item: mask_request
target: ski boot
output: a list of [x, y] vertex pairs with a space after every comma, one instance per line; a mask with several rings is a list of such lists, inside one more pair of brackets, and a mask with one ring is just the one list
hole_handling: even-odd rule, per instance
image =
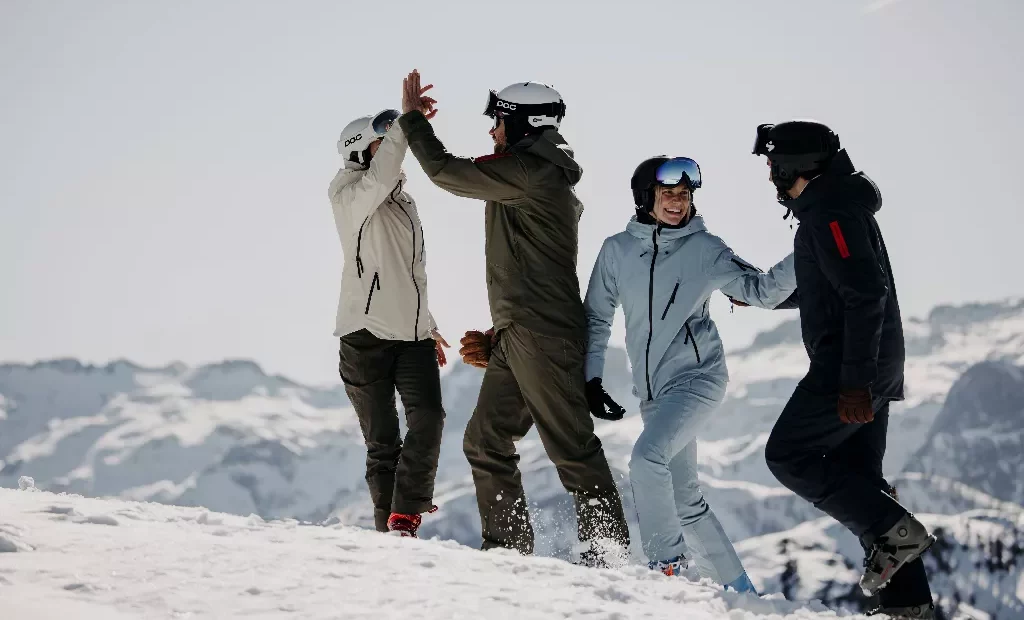
[[916, 620], [931, 620], [935, 618], [935, 608], [933, 603], [926, 603], [928, 604], [902, 607], [881, 607], [871, 610], [867, 615], [871, 616], [876, 615], [886, 616], [893, 618]]
[[911, 514], [909, 512], [887, 532], [873, 541], [868, 547], [868, 552], [864, 561], [865, 572], [860, 582], [861, 588], [868, 596], [872, 596], [885, 586], [896, 572], [908, 562], [913, 560], [922, 554], [936, 541], [936, 537], [928, 532], [926, 527]]
[[659, 571], [668, 576], [678, 576], [688, 567], [688, 560], [685, 556], [681, 555], [671, 559], [663, 561], [651, 561], [648, 565], [649, 569]]
[[421, 515], [417, 514], [411, 515], [396, 513], [392, 513], [388, 520], [388, 529], [392, 532], [399, 532], [400, 536], [405, 537], [417, 537], [417, 532], [422, 520]]

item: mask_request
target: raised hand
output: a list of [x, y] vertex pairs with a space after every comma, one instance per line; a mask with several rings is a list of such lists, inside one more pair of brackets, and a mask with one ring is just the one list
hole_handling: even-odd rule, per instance
[[402, 108], [403, 106], [403, 113], [419, 110], [428, 120], [433, 118], [437, 112], [434, 106], [437, 102], [433, 99], [423, 95], [434, 86], [432, 84], [422, 87], [418, 70], [413, 70], [403, 81]]

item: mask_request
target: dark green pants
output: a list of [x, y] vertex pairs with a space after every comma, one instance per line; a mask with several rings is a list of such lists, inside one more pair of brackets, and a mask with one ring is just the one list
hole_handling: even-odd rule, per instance
[[[390, 513], [417, 514], [427, 512], [431, 507], [445, 415], [442, 405], [439, 375], [434, 340], [413, 342], [381, 340], [365, 329], [341, 338], [339, 369], [347, 393], [358, 417], [367, 450], [366, 478], [374, 508], [376, 530], [388, 532], [387, 523]], [[401, 439], [395, 394], [397, 390], [402, 399], [408, 428], [404, 444]]]
[[628, 545], [628, 533], [621, 502], [599, 439], [595, 434], [584, 392], [584, 342], [543, 336], [517, 325], [500, 330], [486, 370], [475, 410], [467, 426], [464, 439], [464, 450], [472, 469], [481, 521], [483, 548], [506, 547], [528, 554], [533, 552], [534, 540], [514, 444], [535, 425], [547, 454], [554, 464], [563, 485], [574, 497], [578, 519], [579, 539], [611, 538]]

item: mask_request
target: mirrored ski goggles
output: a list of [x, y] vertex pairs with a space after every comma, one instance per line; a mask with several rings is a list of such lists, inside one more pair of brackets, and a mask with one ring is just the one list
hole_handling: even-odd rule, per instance
[[692, 189], [696, 189], [701, 187], [701, 175], [699, 165], [693, 159], [682, 157], [677, 157], [669, 160], [660, 165], [655, 172], [655, 179], [658, 184], [668, 186], [674, 186], [679, 184], [685, 180]]
[[503, 111], [511, 111], [516, 109], [516, 104], [502, 100], [499, 98], [496, 91], [490, 89], [488, 96], [488, 100], [483, 115], [497, 118], [501, 115]]
[[392, 109], [387, 109], [377, 114], [371, 122], [372, 129], [375, 134], [383, 137], [400, 115], [399, 111]]

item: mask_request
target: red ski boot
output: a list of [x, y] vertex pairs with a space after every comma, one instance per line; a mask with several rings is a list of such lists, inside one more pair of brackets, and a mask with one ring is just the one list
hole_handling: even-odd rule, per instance
[[[388, 522], [388, 527], [389, 531], [399, 532], [402, 537], [417, 537], [417, 532], [423, 517], [419, 514], [411, 514], [391, 513]], [[428, 513], [437, 512], [438, 506], [432, 506]]]
[[396, 513], [392, 513], [388, 521], [388, 530], [394, 532], [399, 532], [402, 537], [416, 537], [417, 531], [421, 523], [422, 517], [418, 514], [411, 515]]

